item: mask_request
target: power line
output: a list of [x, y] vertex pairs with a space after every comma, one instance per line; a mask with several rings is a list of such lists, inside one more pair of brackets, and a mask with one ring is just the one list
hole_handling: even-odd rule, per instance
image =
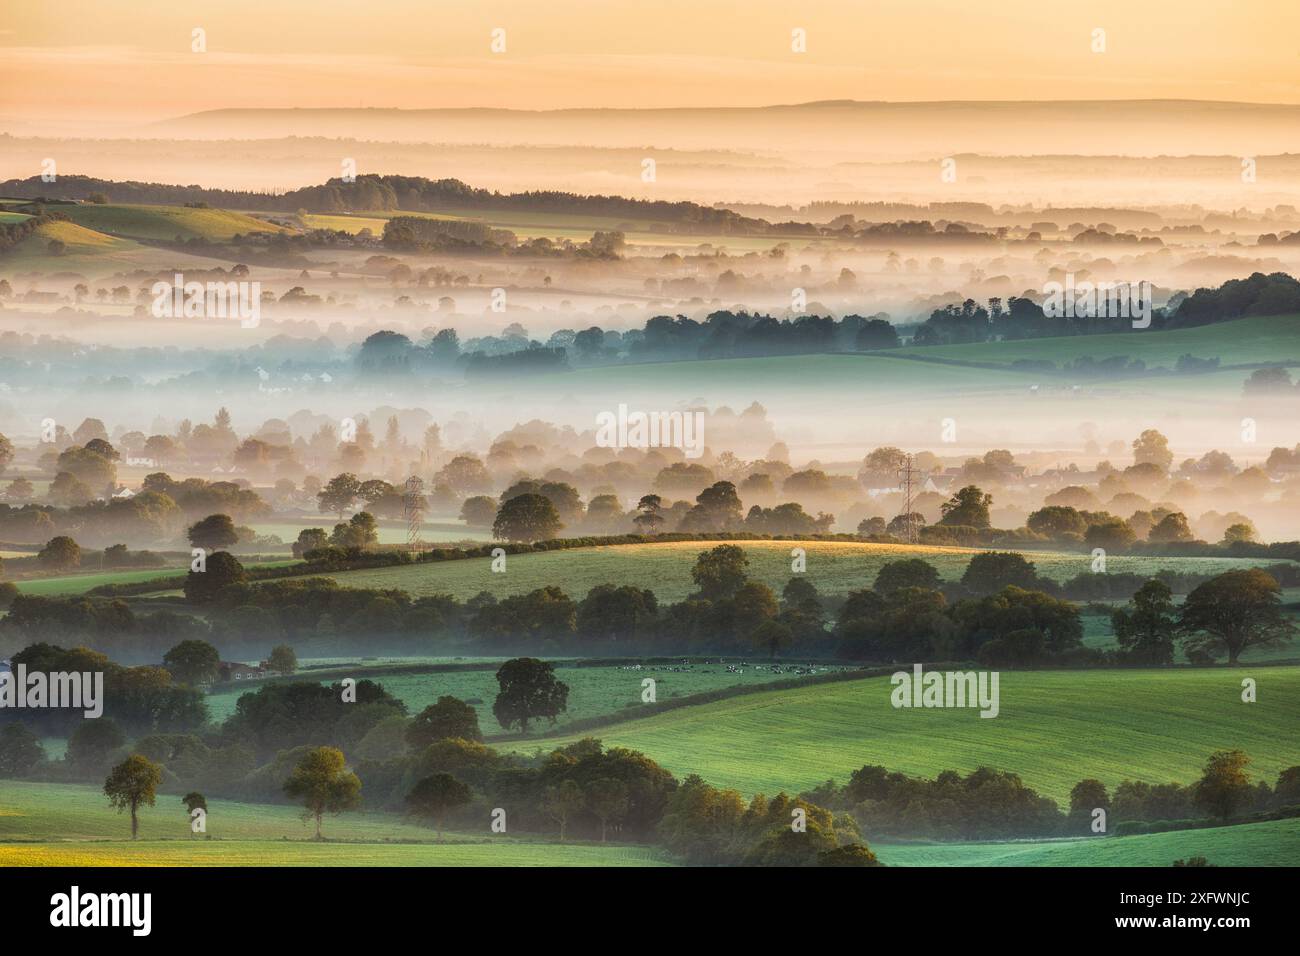
[[421, 550], [420, 533], [422, 521], [423, 503], [422, 495], [423, 487], [423, 480], [417, 476], [412, 475], [405, 481], [403, 500], [404, 515], [407, 527], [406, 543], [408, 551], [412, 553]]
[[904, 493], [904, 509], [903, 513], [907, 542], [915, 545], [918, 541], [918, 530], [915, 523], [914, 508], [915, 485], [914, 480], [917, 474], [914, 468], [914, 457], [911, 453], [905, 456], [903, 467], [899, 469], [900, 482]]

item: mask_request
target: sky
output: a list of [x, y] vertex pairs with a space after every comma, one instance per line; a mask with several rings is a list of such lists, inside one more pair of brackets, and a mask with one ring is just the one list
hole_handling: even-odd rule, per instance
[[[839, 99], [908, 101], [1175, 98], [1300, 104], [1300, 4], [1293, 0], [993, 0], [980, 4], [950, 0], [745, 0], [736, 3], [711, 0], [321, 0], [61, 0], [57, 3], [7, 3], [0, 17], [0, 130], [31, 124], [91, 131], [99, 125], [157, 120], [208, 109], [262, 107], [501, 107], [527, 109], [586, 107], [747, 106]], [[804, 30], [806, 53], [792, 50], [794, 30]], [[493, 30], [504, 30], [504, 52], [492, 52]], [[1104, 52], [1094, 52], [1096, 30], [1104, 30]], [[203, 30], [203, 50], [195, 51], [194, 30]]]

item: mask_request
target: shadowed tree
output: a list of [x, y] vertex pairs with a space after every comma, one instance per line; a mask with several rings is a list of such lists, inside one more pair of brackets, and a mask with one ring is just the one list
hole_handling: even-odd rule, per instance
[[46, 757], [38, 736], [22, 723], [10, 723], [0, 728], [0, 777], [16, 777], [24, 775]]
[[622, 821], [629, 808], [629, 791], [627, 785], [620, 780], [604, 777], [591, 781], [586, 789], [588, 808], [601, 822], [601, 843], [606, 842], [608, 828], [611, 823], [616, 825]]
[[985, 530], [990, 527], [989, 508], [993, 501], [992, 496], [982, 491], [978, 486], [968, 485], [956, 492], [949, 501], [942, 504], [941, 509], [942, 516], [939, 523], [946, 526], [967, 526]]
[[223, 514], [211, 514], [188, 528], [187, 534], [192, 547], [201, 548], [211, 551], [222, 550], [238, 542], [238, 533], [230, 516]]
[[546, 496], [533, 493], [526, 493], [511, 498], [501, 505], [493, 524], [493, 535], [497, 540], [529, 542], [554, 539], [563, 527], [556, 507]]
[[468, 786], [448, 773], [438, 773], [418, 781], [406, 800], [407, 807], [413, 815], [433, 823], [437, 834], [437, 841], [441, 844], [444, 820], [450, 812], [469, 803], [473, 795]]
[[1115, 609], [1111, 615], [1112, 629], [1120, 646], [1126, 651], [1130, 659], [1138, 663], [1165, 664], [1173, 662], [1174, 639], [1178, 630], [1178, 616], [1170, 588], [1161, 581], [1153, 579], [1147, 582], [1135, 592], [1128, 607]]
[[940, 578], [938, 571], [926, 561], [918, 558], [887, 562], [882, 566], [877, 574], [873, 588], [878, 594], [885, 596], [899, 589], [909, 587], [935, 589], [939, 588]]
[[321, 513], [335, 513], [342, 522], [345, 512], [354, 506], [360, 495], [361, 484], [356, 475], [348, 471], [335, 476], [317, 494], [318, 506]]
[[138, 836], [138, 809], [141, 804], [155, 805], [157, 787], [162, 782], [162, 767], [139, 754], [134, 754], [113, 768], [105, 782], [103, 790], [109, 799], [110, 805], [119, 811], [129, 810], [131, 818], [131, 837], [134, 841]]
[[573, 815], [581, 811], [585, 804], [585, 798], [579, 785], [574, 780], [565, 780], [557, 786], [548, 786], [543, 797], [543, 810], [548, 817], [558, 824], [560, 840], [565, 841], [568, 822]]
[[267, 668], [283, 676], [291, 675], [296, 671], [297, 665], [296, 653], [290, 645], [278, 645], [272, 649], [267, 661]]
[[475, 708], [454, 696], [443, 695], [435, 703], [426, 707], [412, 719], [405, 732], [405, 738], [412, 750], [418, 752], [424, 750], [429, 744], [442, 739], [455, 738], [473, 741], [481, 741], [482, 737]]
[[759, 625], [750, 635], [751, 642], [758, 650], [767, 652], [770, 658], [775, 660], [780, 651], [790, 646], [793, 638], [793, 634], [789, 626], [776, 619], [768, 619]]
[[1184, 647], [1213, 653], [1227, 650], [1229, 664], [1236, 664], [1246, 648], [1274, 646], [1290, 640], [1296, 628], [1281, 612], [1279, 584], [1270, 574], [1257, 568], [1226, 572], [1194, 588], [1182, 606], [1179, 625], [1185, 636]]
[[242, 584], [248, 580], [248, 576], [240, 562], [227, 551], [217, 551], [207, 556], [202, 571], [189, 570], [184, 585], [184, 592], [187, 600], [193, 604], [203, 604], [212, 602], [223, 588], [233, 585]]
[[517, 658], [504, 663], [496, 674], [500, 690], [494, 702], [493, 713], [502, 727], [508, 729], [517, 724], [523, 734], [527, 734], [529, 721], [547, 717], [553, 725], [558, 714], [567, 710], [568, 685], [556, 679], [552, 663], [532, 658]]
[[721, 545], [699, 554], [691, 572], [692, 578], [700, 590], [702, 597], [715, 601], [732, 595], [747, 581], [748, 559], [743, 549], [734, 545]]
[[[181, 798], [186, 809], [188, 818], [193, 822], [195, 810], [202, 810], [206, 814], [208, 808], [205, 796], [197, 791], [191, 791]], [[191, 838], [194, 834], [193, 827], [191, 824]]]
[[172, 648], [163, 656], [163, 664], [178, 682], [193, 685], [201, 684], [212, 680], [217, 674], [220, 658], [217, 649], [208, 642], [200, 640], [185, 640]]
[[663, 513], [663, 499], [658, 495], [650, 494], [642, 497], [638, 503], [633, 521], [639, 532], [646, 534], [657, 534], [665, 521]]
[[1225, 822], [1241, 808], [1248, 805], [1254, 792], [1246, 769], [1251, 759], [1240, 750], [1214, 752], [1208, 759], [1201, 778], [1195, 785], [1195, 802], [1214, 816]]

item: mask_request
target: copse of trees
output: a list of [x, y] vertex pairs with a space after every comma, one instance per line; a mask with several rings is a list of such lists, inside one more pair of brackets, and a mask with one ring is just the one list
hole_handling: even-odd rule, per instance
[[176, 680], [181, 683], [195, 686], [212, 681], [217, 675], [220, 657], [216, 648], [208, 642], [200, 640], [187, 640], [178, 644], [167, 652], [163, 658], [163, 664]]
[[[0, 639], [16, 646], [57, 637], [106, 650], [130, 647], [130, 653], [163, 656], [182, 638], [265, 655], [271, 647], [352, 634], [364, 636], [366, 650], [423, 651], [457, 645], [490, 654], [685, 653], [840, 655], [852, 660], [939, 659], [982, 653], [1005, 664], [1157, 663], [1168, 660], [1168, 601], [1156, 612], [1146, 576], [1124, 573], [1082, 573], [1061, 584], [1039, 576], [1032, 561], [1017, 552], [982, 551], [973, 555], [959, 581], [941, 581], [936, 569], [919, 558], [886, 563], [873, 588], [826, 600], [796, 574], [778, 596], [768, 585], [751, 579], [745, 549], [730, 542], [699, 552], [691, 573], [698, 590], [676, 604], [662, 605], [652, 591], [630, 585], [598, 584], [579, 599], [555, 584], [499, 599], [486, 591], [464, 602], [444, 593], [413, 597], [402, 590], [343, 587], [334, 579], [302, 577], [249, 582], [234, 574], [224, 586], [212, 570], [190, 573], [186, 591], [200, 597], [204, 618], [167, 611], [138, 616], [125, 602], [88, 597], [42, 598], [18, 594], [0, 625]], [[1277, 614], [1278, 576], [1290, 585], [1300, 582], [1293, 565], [1276, 565], [1250, 574], [1214, 575], [1160, 571], [1153, 577], [1172, 594], [1227, 589], [1232, 599], [1191, 601], [1178, 611], [1178, 635], [1195, 662], [1202, 663], [1229, 649], [1286, 639], [1292, 631]], [[1069, 600], [1110, 601], [1133, 599], [1113, 620], [1120, 648], [1106, 653], [1084, 649], [1072, 636], [1079, 610]], [[824, 628], [826, 609], [838, 605], [835, 628]], [[232, 560], [224, 551], [210, 558]]]
[[442, 695], [435, 703], [428, 706], [413, 718], [405, 730], [405, 739], [412, 750], [418, 752], [437, 741], [447, 739], [459, 739], [482, 742], [482, 737], [475, 709], [463, 701], [449, 695]]
[[13, 722], [0, 726], [0, 778], [20, 778], [26, 776], [46, 758], [46, 754], [38, 736], [29, 728], [21, 723]]
[[252, 747], [258, 756], [267, 756], [324, 739], [352, 743], [386, 719], [406, 716], [406, 705], [377, 683], [363, 678], [355, 684], [355, 702], [345, 704], [341, 682], [328, 686], [308, 681], [276, 682], [263, 684], [254, 692], [241, 694], [235, 710], [222, 727], [224, 736]]
[[240, 562], [226, 551], [218, 551], [206, 556], [202, 570], [191, 569], [187, 573], [183, 587], [185, 596], [188, 602], [199, 606], [216, 602], [225, 589], [244, 584], [248, 581], [248, 576]]
[[[688, 776], [667, 800], [659, 832], [666, 848], [691, 864], [704, 865], [801, 866], [838, 865], [877, 865], [878, 861], [862, 841], [860, 832], [850, 817], [838, 816], [806, 799], [780, 793], [771, 798], [758, 793], [747, 804], [737, 791], [717, 789], [696, 775]], [[790, 824], [796, 810], [803, 811], [804, 831], [794, 832]]]
[[443, 825], [447, 815], [454, 810], [471, 802], [472, 792], [468, 786], [447, 773], [437, 773], [419, 780], [407, 798], [408, 812], [435, 825], [438, 843], [442, 842]]
[[44, 568], [55, 571], [67, 570], [80, 566], [82, 550], [75, 540], [67, 536], [56, 536], [48, 541], [38, 554], [38, 560]]
[[932, 779], [914, 777], [869, 764], [854, 771], [845, 785], [830, 782], [802, 796], [832, 810], [848, 812], [864, 831], [901, 837], [952, 840], [980, 840], [1055, 836], [1065, 831], [1066, 819], [1054, 802], [1025, 785], [1018, 775], [986, 767], [964, 774], [949, 770]]
[[1174, 646], [1179, 627], [1178, 616], [1171, 589], [1163, 581], [1151, 580], [1142, 585], [1134, 594], [1126, 607], [1115, 609], [1111, 615], [1111, 626], [1122, 653], [1127, 660], [1140, 664], [1168, 664], [1173, 662]]
[[[12, 667], [25, 666], [29, 673], [100, 673], [104, 674], [103, 717], [93, 721], [83, 721], [81, 711], [52, 708], [38, 708], [24, 713], [24, 719], [49, 736], [63, 736], [79, 726], [104, 722], [109, 719], [133, 731], [185, 731], [202, 726], [207, 721], [207, 708], [203, 692], [174, 680], [167, 668], [149, 665], [126, 667], [108, 658], [105, 654], [82, 647], [68, 649], [47, 642], [37, 642], [14, 653], [11, 660]], [[19, 615], [26, 613], [24, 607], [32, 598], [24, 595], [15, 602]], [[51, 637], [60, 630], [55, 626], [49, 629]]]

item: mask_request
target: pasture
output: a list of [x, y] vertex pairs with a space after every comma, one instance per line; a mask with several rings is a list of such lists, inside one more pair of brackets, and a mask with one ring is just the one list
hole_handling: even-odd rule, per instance
[[[680, 777], [696, 772], [712, 783], [750, 793], [798, 792], [833, 778], [843, 782], [853, 770], [870, 763], [928, 778], [948, 769], [966, 772], [985, 766], [1018, 773], [1027, 785], [1066, 806], [1072, 785], [1091, 776], [1112, 788], [1125, 779], [1158, 783], [1195, 781], [1212, 750], [1243, 749], [1252, 759], [1253, 777], [1273, 784], [1282, 769], [1300, 764], [1300, 666], [1246, 666], [1236, 668], [1064, 671], [1005, 671], [1000, 676], [1000, 715], [982, 719], [974, 708], [894, 709], [889, 678], [883, 677], [758, 693], [680, 709], [603, 728], [593, 734], [610, 746], [626, 746], [649, 754]], [[1258, 702], [1243, 704], [1241, 681], [1246, 676], [1258, 681]], [[547, 746], [571, 742], [563, 736]]]
[[1163, 331], [1139, 330], [1106, 334], [907, 348], [900, 349], [896, 354], [948, 359], [962, 362], [1007, 365], [1023, 360], [1046, 360], [1061, 364], [1083, 356], [1090, 356], [1099, 360], [1118, 355], [1141, 359], [1149, 366], [1172, 368], [1181, 355], [1190, 354], [1198, 358], [1219, 358], [1223, 364], [1300, 362], [1300, 345], [1296, 342], [1300, 328], [1300, 315], [1249, 318], [1192, 328]]
[[178, 236], [183, 239], [197, 238], [213, 241], [228, 241], [237, 234], [244, 235], [254, 232], [285, 233], [291, 231], [245, 214], [222, 209], [138, 204], [83, 204], [58, 208], [75, 223], [101, 233], [137, 239], [172, 242]]
[[[761, 684], [794, 678], [785, 664], [775, 669], [769, 664], [736, 664], [732, 672], [725, 663], [637, 664], [580, 667], [561, 662], [556, 664], [556, 676], [569, 686], [568, 710], [556, 720], [559, 727], [576, 720], [636, 709], [642, 706], [642, 680], [654, 679], [657, 700], [663, 701], [733, 686]], [[491, 705], [499, 690], [494, 666], [480, 670], [443, 671], [424, 673], [367, 673], [365, 668], [337, 669], [319, 678], [325, 685], [349, 676], [374, 680], [406, 704], [412, 716], [445, 694], [475, 703], [481, 729], [485, 735], [504, 733], [492, 714]], [[207, 695], [210, 718], [217, 723], [233, 713], [239, 697], [256, 689], [255, 685], [223, 685]], [[817, 674], [843, 669], [832, 665], [816, 665]], [[316, 674], [300, 671], [294, 680], [316, 679]], [[534, 732], [549, 726], [543, 722], [534, 725]]]
[[1171, 865], [1175, 860], [1204, 855], [1215, 866], [1293, 866], [1300, 852], [1300, 818], [1233, 826], [1138, 835], [1053, 840], [938, 844], [871, 844], [881, 862], [893, 866], [1055, 866], [1158, 867]]
[[434, 831], [390, 814], [350, 813], [326, 819], [323, 828], [327, 842], [311, 841], [313, 831], [294, 807], [210, 800], [207, 840], [191, 836], [188, 817], [177, 793], [158, 794], [156, 806], [140, 810], [140, 841], [129, 841], [129, 817], [112, 810], [100, 790], [94, 786], [7, 781], [0, 791], [0, 866], [363, 866], [367, 865], [424, 866], [529, 866], [662, 865], [669, 860], [654, 848], [611, 844], [564, 843], [491, 834], [486, 819], [482, 832], [447, 832], [444, 844], [436, 844]]
[[[131, 584], [155, 579], [174, 578], [178, 587], [190, 569], [188, 563], [156, 568], [109, 571], [96, 571], [88, 570], [27, 579], [16, 582], [20, 593], [45, 596], [68, 596], [86, 593], [93, 588], [110, 584]], [[241, 556], [240, 561], [249, 567], [277, 567], [297, 563], [295, 559], [257, 561]]]
[[[424, 563], [412, 566], [339, 572], [328, 576], [349, 587], [398, 588], [414, 595], [449, 593], [463, 600], [485, 590], [499, 597], [527, 592], [549, 585], [561, 585], [571, 597], [583, 598], [591, 588], [601, 583], [629, 584], [653, 590], [661, 602], [678, 602], [696, 589], [689, 573], [699, 553], [726, 542], [708, 541], [618, 545], [507, 556], [505, 573], [492, 573], [490, 558]], [[840, 594], [870, 586], [884, 563], [909, 558], [921, 558], [933, 564], [946, 581], [960, 578], [975, 551], [971, 549], [829, 541], [736, 541], [748, 553], [750, 576], [779, 592], [790, 579], [791, 549], [801, 546], [807, 553], [807, 578], [823, 594]], [[1113, 556], [1108, 559], [1109, 571], [1151, 574], [1160, 569], [1213, 573], [1258, 564], [1253, 559]], [[1091, 558], [1087, 553], [1051, 552], [1025, 552], [1041, 575], [1060, 581], [1090, 570]]]

